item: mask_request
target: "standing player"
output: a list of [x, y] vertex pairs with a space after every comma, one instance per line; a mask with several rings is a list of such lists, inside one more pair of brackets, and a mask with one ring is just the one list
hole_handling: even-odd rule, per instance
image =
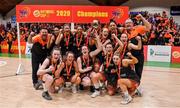
[[62, 56], [65, 56], [67, 51], [73, 51], [73, 42], [74, 38], [72, 33], [71, 32], [69, 24], [64, 24], [63, 29], [60, 34], [57, 38], [55, 43], [58, 47], [60, 45]]
[[83, 29], [79, 24], [77, 27], [77, 30], [75, 34], [74, 35], [73, 49], [72, 49], [75, 55], [75, 58], [79, 57], [81, 54], [81, 50], [80, 50], [83, 45], [85, 45], [85, 34], [83, 33]]
[[[136, 36], [140, 36], [144, 34], [148, 31], [150, 31], [151, 27], [151, 24], [140, 14], [136, 16], [140, 19], [141, 19], [144, 25], [144, 26], [139, 25], [135, 26], [133, 25], [133, 21], [131, 19], [127, 19], [125, 22], [125, 27], [129, 36], [128, 37], [131, 43], [135, 44], [136, 46], [138, 43], [137, 39], [135, 39]], [[141, 81], [141, 78], [144, 64], [144, 58], [143, 47], [139, 50], [131, 50], [132, 55], [136, 57], [137, 58], [139, 62], [136, 64], [135, 65], [135, 70], [137, 74]]]
[[32, 41], [33, 45], [31, 50], [32, 54], [32, 78], [34, 87], [36, 90], [39, 89], [40, 84], [41, 85], [39, 81], [38, 80], [37, 71], [39, 67], [39, 65], [43, 63], [43, 62], [47, 56], [48, 49], [47, 48], [47, 44], [49, 40], [49, 37], [47, 29], [41, 29], [40, 34], [37, 35], [32, 38]]
[[55, 42], [57, 38], [59, 35], [60, 31], [58, 27], [56, 27], [53, 29], [53, 33], [52, 36], [51, 36], [49, 41], [47, 45], [48, 50], [49, 48], [49, 52], [50, 54], [53, 49], [55, 45]]

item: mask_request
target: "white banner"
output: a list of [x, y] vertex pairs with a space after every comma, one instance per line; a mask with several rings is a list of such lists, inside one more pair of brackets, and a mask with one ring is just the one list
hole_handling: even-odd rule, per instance
[[155, 45], [157, 46], [149, 45], [148, 46], [147, 57], [147, 61], [152, 61], [167, 62], [171, 62], [171, 46], [163, 46]]

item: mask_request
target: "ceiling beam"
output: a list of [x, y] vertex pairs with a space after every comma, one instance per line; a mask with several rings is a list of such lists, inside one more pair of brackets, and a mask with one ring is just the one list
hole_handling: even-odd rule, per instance
[[128, 1], [129, 0], [88, 0], [98, 5], [103, 6], [119, 6], [124, 3]]

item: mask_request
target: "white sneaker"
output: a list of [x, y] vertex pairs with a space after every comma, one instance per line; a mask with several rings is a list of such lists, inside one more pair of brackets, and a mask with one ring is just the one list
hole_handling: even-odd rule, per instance
[[131, 102], [132, 101], [132, 97], [129, 95], [128, 97], [124, 97], [122, 101], [121, 100], [121, 104], [125, 105]]
[[77, 93], [77, 89], [76, 86], [73, 85], [71, 86], [72, 90], [73, 93]]
[[70, 82], [65, 82], [66, 88], [70, 88], [72, 85], [72, 83]]
[[64, 88], [65, 87], [60, 87], [58, 93], [62, 93]]
[[90, 96], [93, 98], [94, 98], [100, 95], [100, 91], [96, 91]]
[[143, 92], [142, 88], [138, 87], [135, 92], [135, 96], [136, 94], [137, 96], [142, 97], [143, 96]]

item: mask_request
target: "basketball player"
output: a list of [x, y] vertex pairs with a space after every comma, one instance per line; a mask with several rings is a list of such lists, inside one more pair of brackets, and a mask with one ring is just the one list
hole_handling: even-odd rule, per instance
[[65, 60], [61, 63], [59, 68], [58, 69], [55, 73], [55, 79], [56, 77], [55, 84], [57, 85], [54, 85], [60, 87], [60, 92], [62, 92], [64, 85], [67, 82], [71, 82], [72, 86], [70, 87], [72, 87], [72, 91], [73, 93], [77, 93], [77, 86], [80, 84], [81, 80], [79, 76], [80, 74], [79, 75], [79, 70], [77, 64], [76, 60], [75, 62], [74, 54], [71, 52], [67, 52]]
[[60, 34], [57, 38], [55, 43], [58, 47], [59, 45], [61, 49], [62, 56], [66, 55], [66, 52], [69, 51], [73, 51], [73, 43], [74, 37], [70, 29], [70, 25], [68, 24], [64, 24], [63, 29], [60, 33]]
[[[81, 51], [82, 49], [81, 53], [82, 51], [82, 56], [78, 57], [77, 61], [79, 69], [80, 75], [82, 82], [80, 83], [84, 86], [92, 86], [91, 82], [93, 81], [94, 77], [96, 77], [96, 73], [94, 72], [92, 72], [94, 67], [93, 65], [95, 61], [95, 57], [98, 53], [102, 51], [102, 45], [101, 43], [98, 35], [96, 35], [95, 40], [96, 38], [97, 47], [98, 48], [94, 51], [89, 52], [89, 50], [87, 46], [82, 46]], [[96, 85], [95, 88], [96, 90]]]
[[132, 101], [132, 97], [131, 97], [134, 93], [139, 84], [140, 81], [139, 78], [134, 70], [134, 63], [135, 65], [138, 61], [137, 58], [136, 58], [129, 52], [124, 55], [125, 56], [123, 60], [121, 61], [119, 54], [115, 53], [113, 57], [113, 61], [114, 63], [116, 68], [115, 69], [115, 70], [118, 74], [119, 77], [118, 82], [118, 87], [120, 87], [123, 93], [123, 101], [122, 99], [121, 104], [127, 104]]
[[53, 84], [55, 76], [55, 72], [57, 69], [61, 61], [61, 57], [59, 48], [55, 47], [52, 51], [51, 56], [46, 58], [42, 65], [39, 69], [37, 73], [37, 75], [42, 76], [42, 81], [44, 82], [44, 86], [43, 88], [44, 90], [42, 94], [42, 97], [46, 99], [47, 100], [52, 100], [52, 98], [49, 94], [49, 92], [54, 92], [55, 87], [54, 85], [56, 84]]
[[75, 53], [75, 58], [79, 57], [81, 54], [81, 50], [80, 50], [83, 45], [85, 45], [85, 34], [82, 32], [84, 32], [82, 27], [79, 25], [77, 26], [77, 30], [74, 35], [73, 49], [74, 55]]
[[[136, 16], [143, 22], [144, 26], [139, 25], [135, 26], [133, 25], [133, 21], [131, 19], [127, 19], [125, 22], [125, 25], [126, 31], [128, 34], [128, 38], [130, 41], [132, 43], [136, 45], [138, 44], [137, 38], [136, 40], [135, 38], [136, 36], [140, 36], [144, 34], [149, 31], [150, 31], [151, 27], [151, 24], [140, 14]], [[131, 50], [132, 55], [136, 57], [137, 58], [139, 62], [136, 64], [135, 65], [135, 71], [140, 79], [141, 80], [142, 73], [144, 64], [144, 55], [143, 48], [142, 46], [140, 50]], [[142, 92], [141, 89], [141, 87], [139, 87], [138, 90]], [[141, 93], [139, 92], [139, 94], [143, 94]], [[142, 41], [142, 36], [141, 39]]]

